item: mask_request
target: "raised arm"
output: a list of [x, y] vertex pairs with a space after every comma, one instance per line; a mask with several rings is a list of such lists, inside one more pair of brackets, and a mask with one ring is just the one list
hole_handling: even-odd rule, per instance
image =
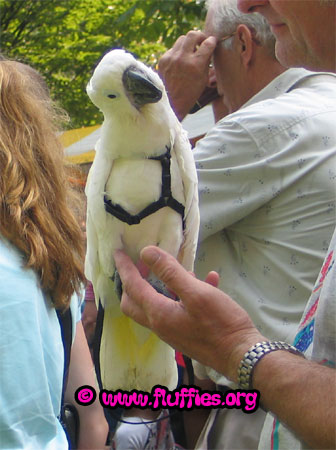
[[187, 115], [198, 99], [208, 84], [209, 78], [209, 65], [212, 54], [216, 46], [216, 39], [213, 37], [206, 37], [201, 31], [190, 31], [184, 36], [180, 36], [172, 48], [165, 53], [161, 58], [159, 62], [159, 73], [165, 84], [170, 102], [178, 118], [181, 120]]

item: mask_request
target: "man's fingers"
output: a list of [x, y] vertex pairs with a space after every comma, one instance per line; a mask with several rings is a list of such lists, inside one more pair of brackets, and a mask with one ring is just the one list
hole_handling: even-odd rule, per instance
[[168, 53], [169, 51], [174, 52], [180, 50], [183, 46], [186, 36], [184, 35], [180, 35], [182, 36], [179, 36], [171, 49], [166, 52]]
[[198, 49], [198, 54], [199, 56], [203, 56], [210, 59], [216, 47], [217, 43], [217, 41], [215, 37], [213, 36], [209, 36], [211, 37], [206, 38], [201, 44]]
[[205, 282], [217, 288], [219, 283], [219, 276], [217, 272], [213, 271], [210, 271], [205, 279]]
[[136, 266], [141, 276], [146, 279], [148, 278], [150, 271], [150, 270], [146, 264], [140, 259], [137, 263]]
[[139, 273], [136, 267], [129, 256], [121, 250], [117, 250], [114, 254], [114, 258], [118, 272], [123, 281], [127, 284], [131, 278], [137, 275], [139, 275]]
[[[123, 285], [123, 293], [121, 303], [121, 310], [125, 314], [146, 327], [153, 329], [153, 324], [161, 320], [161, 315], [164, 316], [176, 306], [176, 302], [158, 293], [146, 280], [142, 278], [137, 268], [133, 263], [130, 257], [120, 250], [117, 250], [114, 255], [115, 262]], [[159, 303], [162, 305], [157, 309]]]
[[142, 277], [137, 268], [133, 263], [130, 257], [121, 250], [117, 250], [114, 255], [115, 263], [123, 285], [123, 291], [127, 293], [130, 298], [138, 298], [140, 292], [141, 296], [141, 301], [144, 300], [144, 309], [146, 306], [145, 301], [147, 297], [148, 291], [151, 287]]
[[206, 39], [206, 36], [201, 31], [191, 30], [186, 35], [182, 41], [181, 39], [180, 45], [183, 50], [187, 52], [194, 52], [199, 45]]
[[199, 58], [205, 61], [208, 66], [214, 50], [216, 48], [217, 42], [216, 38], [212, 36], [206, 38], [206, 36], [201, 32], [193, 31], [189, 31], [184, 40], [180, 45], [182, 50], [188, 54], [192, 53]]

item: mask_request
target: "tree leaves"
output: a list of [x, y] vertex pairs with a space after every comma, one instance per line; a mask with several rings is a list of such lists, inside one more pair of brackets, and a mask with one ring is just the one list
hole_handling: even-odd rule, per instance
[[30, 64], [45, 76], [53, 97], [66, 109], [72, 119], [71, 124], [73, 128], [101, 123], [102, 117], [87, 97], [85, 88], [95, 66], [104, 54], [112, 48], [125, 48], [147, 63], [154, 66], [162, 53], [174, 43], [178, 36], [195, 27], [200, 28], [205, 15], [204, 3], [193, 0], [0, 0], [1, 52], [7, 56]]

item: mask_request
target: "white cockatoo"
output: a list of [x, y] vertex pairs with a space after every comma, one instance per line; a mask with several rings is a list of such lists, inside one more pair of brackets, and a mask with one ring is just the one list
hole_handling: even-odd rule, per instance
[[[117, 49], [106, 54], [96, 68], [87, 87], [87, 93], [94, 104], [103, 112], [104, 118], [100, 138], [96, 145], [96, 155], [89, 174], [86, 188], [87, 202], [87, 252], [85, 264], [86, 275], [93, 285], [96, 301], [101, 303], [104, 313], [99, 356], [101, 382], [105, 389], [140, 390], [150, 392], [154, 384], [162, 385], [171, 390], [177, 385], [177, 370], [174, 350], [150, 331], [125, 316], [120, 309], [120, 279], [115, 270], [114, 253], [117, 249], [123, 249], [137, 264], [141, 249], [148, 245], [157, 245], [176, 257], [180, 254], [180, 261], [187, 270], [192, 270], [198, 237], [199, 223], [197, 176], [191, 148], [186, 133], [172, 110], [162, 81], [156, 73], [125, 51]], [[149, 275], [149, 280], [159, 290], [163, 290], [153, 275]]]

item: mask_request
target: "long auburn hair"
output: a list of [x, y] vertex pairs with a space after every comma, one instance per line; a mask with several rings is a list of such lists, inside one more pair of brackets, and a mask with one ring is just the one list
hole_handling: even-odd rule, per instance
[[83, 248], [84, 240], [78, 223], [70, 209], [71, 199], [71, 190], [68, 184], [63, 148], [57, 136], [65, 115], [54, 104], [50, 98], [44, 81], [40, 74], [29, 66], [15, 61], [0, 60], [0, 233], [18, 248], [25, 255], [25, 267], [34, 269], [38, 275], [42, 289], [51, 296], [54, 306], [59, 309], [66, 309], [75, 290], [79, 292], [85, 280], [83, 269], [84, 252]]

